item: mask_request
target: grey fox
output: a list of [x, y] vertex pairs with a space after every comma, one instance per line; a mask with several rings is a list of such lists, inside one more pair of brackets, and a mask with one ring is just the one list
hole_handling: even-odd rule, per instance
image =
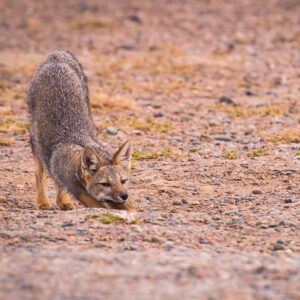
[[30, 115], [30, 139], [35, 163], [36, 193], [36, 204], [38, 209], [47, 209], [51, 207], [47, 191], [47, 173], [54, 179], [57, 189], [56, 203], [59, 208], [65, 210], [73, 209], [74, 205], [71, 201], [72, 196], [78, 200], [87, 207], [103, 207], [119, 209], [128, 209], [127, 201], [128, 195], [128, 183], [132, 148], [130, 142], [125, 142], [115, 153], [96, 141], [96, 131], [90, 111], [87, 80], [81, 65], [71, 53], [63, 50], [56, 50], [48, 55], [46, 59], [38, 68], [33, 76], [29, 88], [27, 101]]

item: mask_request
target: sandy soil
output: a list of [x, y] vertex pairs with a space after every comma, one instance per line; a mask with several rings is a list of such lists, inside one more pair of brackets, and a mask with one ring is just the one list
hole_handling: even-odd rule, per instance
[[[299, 194], [300, 172], [300, 21], [300, 2], [295, 0], [267, 1], [163, 1], [8, 1], [1, 0], [0, 6], [0, 299], [267, 299], [300, 299], [300, 200]], [[27, 129], [26, 90], [33, 71], [49, 51], [59, 48], [71, 50], [81, 61], [88, 75], [93, 115], [99, 131], [99, 138], [116, 147], [129, 137], [134, 143], [134, 166], [131, 183], [131, 202], [137, 211], [114, 218], [104, 210], [82, 208], [78, 203], [75, 211], [36, 211], [34, 204], [33, 166]], [[55, 192], [51, 182], [48, 195], [54, 200]]]

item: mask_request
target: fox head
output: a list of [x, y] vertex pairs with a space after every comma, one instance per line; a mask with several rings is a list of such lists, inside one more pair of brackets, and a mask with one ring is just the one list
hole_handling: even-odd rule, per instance
[[124, 202], [129, 198], [128, 189], [129, 174], [131, 166], [131, 156], [132, 148], [130, 143], [126, 142], [119, 148], [109, 160], [104, 161], [96, 151], [96, 150], [90, 147], [85, 148], [81, 155], [80, 170], [80, 178], [87, 194], [97, 201], [105, 207], [114, 208], [124, 208]]

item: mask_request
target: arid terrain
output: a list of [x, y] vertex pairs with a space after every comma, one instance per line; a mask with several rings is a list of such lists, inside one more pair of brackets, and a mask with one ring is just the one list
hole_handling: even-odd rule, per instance
[[[80, 300], [109, 299], [300, 299], [300, 0], [163, 1], [123, 1], [36, 1], [0, 0], [0, 299], [76, 299]], [[34, 200], [34, 168], [29, 142], [26, 93], [30, 79], [37, 65], [54, 49], [68, 49], [78, 57], [88, 75], [93, 117], [98, 129], [98, 139], [116, 148], [128, 138], [134, 145], [130, 203], [136, 208], [132, 213], [83, 208], [77, 201], [75, 211], [36, 211]], [[50, 181], [49, 196], [55, 203], [55, 188]]]

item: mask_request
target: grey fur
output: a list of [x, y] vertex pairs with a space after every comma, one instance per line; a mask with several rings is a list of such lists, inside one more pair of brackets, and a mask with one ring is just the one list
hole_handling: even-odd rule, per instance
[[84, 150], [88, 147], [94, 149], [102, 163], [106, 165], [112, 164], [112, 153], [102, 145], [97, 142], [96, 137], [96, 129], [91, 117], [87, 83], [87, 79], [80, 64], [72, 54], [63, 50], [56, 50], [48, 55], [46, 59], [38, 68], [31, 81], [28, 93], [28, 104], [30, 116], [30, 136], [33, 154], [56, 182], [60, 186], [65, 188], [74, 196], [78, 198], [78, 194], [86, 192], [80, 179], [81, 165], [80, 159]]

